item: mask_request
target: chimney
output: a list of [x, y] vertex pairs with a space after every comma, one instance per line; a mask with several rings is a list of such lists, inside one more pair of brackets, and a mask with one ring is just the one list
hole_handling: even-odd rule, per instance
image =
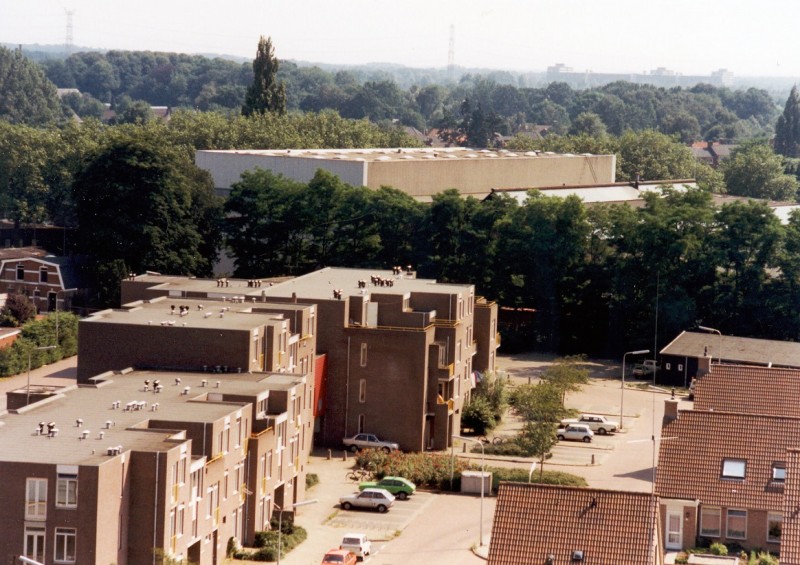
[[678, 400], [672, 399], [666, 399], [665, 402], [664, 417], [663, 415], [662, 426], [663, 426], [673, 421], [677, 420], [679, 415], [678, 406]]
[[711, 372], [711, 356], [706, 355], [698, 358], [698, 365], [696, 375], [697, 378], [700, 378]]

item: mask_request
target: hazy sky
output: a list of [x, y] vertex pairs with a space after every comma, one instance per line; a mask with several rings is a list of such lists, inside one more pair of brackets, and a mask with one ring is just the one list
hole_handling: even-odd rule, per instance
[[260, 35], [272, 36], [278, 58], [344, 64], [384, 62], [420, 67], [446, 67], [448, 60], [451, 24], [455, 29], [455, 63], [460, 66], [531, 71], [541, 71], [558, 62], [580, 71], [638, 72], [663, 67], [686, 74], [706, 74], [723, 67], [738, 75], [800, 76], [800, 58], [797, 46], [797, 26], [800, 21], [800, 0], [547, 0], [241, 0], [213, 1], [203, 0], [0, 0], [0, 42], [15, 43], [63, 44], [66, 36], [66, 10], [73, 10], [73, 39], [74, 45], [112, 49], [232, 54], [252, 58]]

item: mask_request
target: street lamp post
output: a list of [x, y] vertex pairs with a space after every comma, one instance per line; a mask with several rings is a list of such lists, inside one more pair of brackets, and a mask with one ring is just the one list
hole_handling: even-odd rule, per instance
[[26, 399], [26, 406], [30, 404], [30, 374], [31, 368], [32, 352], [36, 350], [51, 350], [57, 347], [54, 345], [47, 346], [33, 347], [28, 350], [28, 359], [27, 376]]
[[55, 330], [55, 345], [58, 346], [59, 344], [58, 338], [59, 334], [59, 314], [58, 299], [58, 295], [62, 293], [73, 292], [77, 291], [77, 288], [71, 288], [67, 289], [63, 289], [56, 291], [55, 308], [56, 325]]
[[637, 355], [646, 354], [650, 353], [650, 350], [637, 350], [635, 351], [627, 352], [623, 354], [622, 373], [621, 391], [620, 408], [620, 414], [619, 429], [622, 430], [624, 426], [623, 419], [624, 388], [625, 382], [625, 375], [626, 359], [627, 355]]
[[284, 509], [289, 510], [301, 506], [315, 504], [319, 501], [316, 499], [311, 499], [309, 500], [303, 501], [289, 505], [284, 508], [279, 505], [274, 503], [274, 506], [278, 508], [279, 512], [278, 544], [277, 559], [276, 564], [280, 565], [282, 548], [282, 516]]
[[457, 435], [453, 435], [452, 439], [458, 439], [469, 442], [474, 442], [481, 446], [481, 489], [480, 510], [479, 539], [479, 544], [482, 548], [483, 544], [483, 511], [485, 491], [485, 452], [483, 442], [476, 439]]
[[698, 329], [708, 332], [715, 333], [719, 334], [719, 344], [718, 359], [718, 363], [721, 364], [722, 339], [722, 335], [720, 330], [713, 328], [698, 325]]

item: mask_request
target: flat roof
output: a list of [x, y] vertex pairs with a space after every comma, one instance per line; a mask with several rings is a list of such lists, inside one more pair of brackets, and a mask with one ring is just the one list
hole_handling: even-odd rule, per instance
[[[251, 330], [284, 318], [281, 314], [251, 311], [252, 304], [228, 302], [223, 304], [216, 300], [202, 299], [178, 299], [162, 297], [150, 300], [134, 302], [121, 309], [112, 309], [100, 311], [81, 321], [81, 323], [114, 324], [184, 327], [206, 329]], [[268, 305], [259, 303], [260, 308]]]
[[684, 331], [669, 344], [660, 351], [661, 355], [673, 355], [699, 358], [708, 355], [713, 360], [721, 357], [722, 361], [752, 363], [766, 365], [774, 365], [786, 367], [800, 367], [800, 343], [794, 342], [739, 337], [706, 332], [696, 332]]
[[435, 161], [462, 160], [557, 158], [581, 158], [598, 156], [590, 154], [561, 154], [550, 152], [533, 151], [517, 152], [506, 150], [473, 149], [464, 147], [451, 147], [449, 148], [383, 148], [361, 149], [295, 149], [273, 150], [244, 149], [236, 150], [199, 150], [198, 153], [229, 155], [239, 155], [273, 157], [289, 157], [301, 159], [314, 159], [362, 162], [399, 162], [415, 160]]
[[[209, 297], [228, 298], [239, 295], [245, 297], [242, 309], [249, 304], [261, 308], [270, 304], [262, 302], [252, 303], [252, 298], [262, 298], [276, 297], [287, 298], [295, 294], [300, 298], [312, 300], [332, 298], [333, 289], [342, 289], [346, 295], [366, 294], [368, 292], [384, 294], [404, 294], [410, 292], [461, 293], [475, 285], [467, 284], [441, 283], [433, 279], [418, 279], [415, 272], [408, 276], [405, 266], [398, 275], [389, 270], [373, 269], [354, 269], [327, 267], [295, 278], [275, 280], [263, 279], [262, 286], [254, 287], [248, 286], [248, 280], [240, 279], [225, 279], [228, 286], [220, 287], [215, 279], [200, 279], [176, 276], [165, 276], [149, 274], [134, 277], [136, 282], [153, 282], [153, 288], [176, 292], [184, 290], [201, 293], [207, 293]], [[381, 286], [372, 284], [371, 279], [373, 275], [392, 282], [392, 286]], [[368, 283], [366, 289], [359, 289], [358, 280], [364, 280]], [[182, 299], [175, 303], [186, 303], [196, 299]], [[215, 307], [219, 309], [219, 302], [214, 302]]]
[[[20, 409], [16, 413], [8, 412], [0, 414], [0, 460], [4, 462], [18, 462], [81, 465], [99, 465], [108, 460], [107, 451], [109, 447], [122, 446], [122, 451], [166, 451], [176, 446], [168, 440], [177, 432], [163, 429], [146, 429], [147, 422], [151, 420], [185, 422], [212, 422], [235, 411], [247, 402], [219, 402], [205, 400], [208, 394], [217, 393], [258, 397], [270, 390], [285, 390], [302, 382], [303, 377], [270, 373], [227, 374], [150, 371], [132, 371], [125, 374], [110, 374], [96, 385], [74, 385], [63, 389], [54, 396]], [[40, 422], [55, 422], [59, 432], [55, 437], [35, 434]], [[129, 411], [125, 409], [128, 402], [145, 402], [142, 409]], [[152, 382], [161, 380], [162, 391], [156, 394]], [[144, 380], [150, 380], [149, 391], [144, 392]], [[87, 439], [79, 439], [83, 431], [89, 431]], [[158, 410], [152, 411], [153, 403], [158, 403]], [[84, 420], [80, 428], [76, 423], [77, 419]], [[110, 428], [106, 428], [106, 421], [114, 422]], [[182, 394], [185, 387], [190, 387], [188, 394]], [[207, 380], [208, 386], [202, 387], [202, 380]], [[120, 408], [111, 408], [119, 400]], [[42, 392], [32, 387], [31, 393]], [[98, 438], [101, 431], [104, 435], [103, 439]]]

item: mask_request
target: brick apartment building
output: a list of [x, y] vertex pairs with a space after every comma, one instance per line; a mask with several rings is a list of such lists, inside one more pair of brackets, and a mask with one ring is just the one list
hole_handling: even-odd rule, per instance
[[8, 394], [9, 411], [0, 417], [3, 432], [0, 436], [0, 501], [0, 559], [12, 564], [20, 554], [46, 564], [138, 564], [154, 562], [154, 547], [170, 556], [202, 565], [221, 564], [230, 537], [252, 542], [255, 532], [266, 529], [276, 503], [280, 508], [305, 498], [305, 468], [310, 441], [312, 401], [305, 376], [257, 373], [213, 380], [208, 373], [148, 371], [125, 371], [100, 375], [89, 382], [63, 389], [19, 389]]
[[[451, 445], [451, 435], [459, 433], [461, 412], [475, 383], [476, 372], [494, 371], [496, 350], [499, 344], [496, 304], [476, 296], [474, 286], [444, 283], [416, 278], [415, 273], [407, 270], [382, 271], [355, 269], [325, 268], [309, 274], [287, 280], [264, 282], [233, 280], [220, 281], [155, 275], [138, 276], [122, 282], [122, 302], [126, 303], [163, 296], [184, 300], [237, 298], [254, 307], [262, 302], [316, 305], [316, 352], [326, 355], [326, 373], [320, 385], [321, 405], [315, 425], [316, 437], [321, 444], [340, 446], [342, 438], [365, 430], [398, 442], [403, 450], [443, 449]], [[80, 333], [80, 344], [84, 347], [84, 334]]]
[[33, 247], [0, 249], [0, 294], [22, 294], [31, 299], [39, 312], [66, 311], [70, 309], [72, 297], [81, 289], [80, 274], [74, 261], [67, 257], [54, 257], [41, 248]]

